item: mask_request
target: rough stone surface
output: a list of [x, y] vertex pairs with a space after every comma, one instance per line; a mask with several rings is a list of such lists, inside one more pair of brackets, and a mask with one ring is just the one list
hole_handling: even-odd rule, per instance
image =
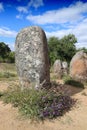
[[15, 53], [16, 65], [18, 74], [22, 87], [26, 87], [34, 85], [36, 87], [40, 87], [41, 84], [46, 84], [50, 82], [49, 64], [48, 51], [47, 41], [46, 36], [44, 32], [40, 27], [36, 26], [31, 26], [23, 29], [19, 32], [16, 38], [15, 49]]
[[67, 75], [68, 73], [68, 63], [65, 61], [62, 62], [63, 75]]
[[62, 64], [61, 60], [56, 60], [54, 63], [53, 68], [53, 72], [55, 77], [57, 78], [61, 78], [62, 76]]
[[55, 61], [53, 67], [53, 73], [55, 77], [61, 79], [63, 75], [67, 75], [68, 73], [68, 63], [64, 61], [63, 62], [59, 59]]
[[87, 54], [85, 53], [83, 52], [85, 51], [80, 51], [76, 53], [72, 59], [70, 65], [70, 76], [74, 79], [76, 79], [82, 81], [87, 81]]

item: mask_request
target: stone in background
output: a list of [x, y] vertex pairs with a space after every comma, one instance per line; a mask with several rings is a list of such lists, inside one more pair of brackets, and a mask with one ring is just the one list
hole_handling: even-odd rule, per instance
[[67, 75], [68, 73], [68, 63], [65, 61], [62, 62], [63, 75]]
[[74, 79], [81, 81], [87, 81], [87, 54], [85, 53], [84, 53], [83, 49], [82, 51], [77, 52], [73, 57], [70, 63], [70, 76]]
[[59, 59], [55, 61], [53, 67], [53, 74], [56, 78], [61, 79], [63, 75], [67, 75], [68, 73], [68, 63], [64, 61], [63, 62]]
[[55, 77], [61, 79], [63, 71], [62, 73], [62, 64], [61, 60], [56, 60], [54, 63], [53, 68], [53, 72]]

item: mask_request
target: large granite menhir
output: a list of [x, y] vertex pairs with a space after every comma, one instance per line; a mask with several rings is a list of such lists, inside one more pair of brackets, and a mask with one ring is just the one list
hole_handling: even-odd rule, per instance
[[27, 87], [36, 87], [36, 88], [41, 86], [42, 84], [43, 86], [49, 83], [50, 81], [49, 65], [48, 50], [47, 41], [46, 36], [44, 32], [40, 27], [36, 26], [31, 26], [23, 29], [19, 32], [16, 38], [15, 49], [15, 59], [16, 63], [17, 71], [22, 88]]

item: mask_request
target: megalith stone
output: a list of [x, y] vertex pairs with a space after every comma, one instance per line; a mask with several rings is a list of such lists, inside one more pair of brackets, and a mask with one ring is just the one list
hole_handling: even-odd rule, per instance
[[63, 75], [67, 75], [68, 73], [68, 63], [66, 61], [62, 61], [59, 59], [58, 59], [54, 62], [53, 69], [53, 75], [57, 78], [61, 79]]
[[42, 84], [43, 86], [50, 83], [50, 76], [49, 65], [48, 50], [47, 41], [45, 33], [40, 27], [36, 26], [31, 26], [23, 29], [19, 32], [16, 38], [15, 49], [15, 58], [17, 71], [21, 85], [23, 88], [26, 87], [32, 87], [32, 86], [36, 87], [40, 87]]
[[83, 51], [78, 51], [73, 57], [70, 63], [70, 76], [74, 79], [82, 81], [87, 81], [87, 54], [82, 50]]
[[67, 75], [68, 73], [68, 63], [65, 61], [63, 61], [62, 64], [62, 70], [63, 68], [62, 72], [63, 70], [63, 75]]
[[63, 74], [62, 69], [62, 63], [60, 59], [59, 59], [55, 61], [53, 67], [53, 72], [55, 77], [57, 78], [61, 78], [62, 76], [62, 72]]

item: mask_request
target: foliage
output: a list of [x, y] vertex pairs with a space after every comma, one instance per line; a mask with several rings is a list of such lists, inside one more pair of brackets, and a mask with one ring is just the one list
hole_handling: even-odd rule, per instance
[[86, 54], [87, 52], [87, 48], [84, 47], [79, 49], [76, 51], [80, 51], [83, 50]]
[[68, 85], [74, 86], [75, 87], [84, 88], [84, 84], [79, 81], [77, 81], [68, 76], [68, 77], [64, 79], [64, 83]]
[[8, 44], [7, 46], [4, 42], [0, 42], [0, 55], [2, 58], [6, 58], [9, 54], [11, 51], [9, 47], [8, 48]]
[[4, 62], [9, 63], [7, 62], [11, 63], [14, 63], [15, 61], [15, 54], [14, 56], [15, 53], [11, 51], [9, 47], [8, 48], [8, 44], [7, 46], [4, 42], [0, 42], [0, 63]]
[[76, 37], [72, 34], [69, 34], [69, 35], [62, 37], [64, 38], [59, 39], [56, 37], [51, 37], [48, 39], [49, 53], [50, 60], [51, 66], [57, 58], [58, 59], [59, 59], [63, 61], [67, 61], [69, 63], [73, 56], [76, 52], [76, 48], [75, 44], [77, 41]]
[[40, 113], [42, 114], [40, 115], [43, 119], [44, 118], [48, 117], [46, 118], [52, 118], [56, 117], [61, 116], [65, 113], [64, 112], [69, 110], [73, 103], [73, 100], [68, 96], [60, 94], [58, 95], [59, 94], [49, 93], [46, 95], [41, 97], [41, 101], [39, 105], [41, 110]]
[[25, 115], [30, 118], [33, 119], [39, 119], [52, 118], [57, 117], [63, 115], [63, 113], [64, 113], [70, 109], [74, 102], [74, 100], [70, 98], [71, 97], [58, 93], [60, 94], [56, 93], [52, 92], [53, 91], [48, 92], [47, 90], [40, 90], [30, 89], [26, 89], [21, 91], [21, 90], [18, 86], [16, 89], [12, 89], [12, 88], [8, 90], [5, 92], [4, 93], [2, 97], [1, 95], [2, 100], [7, 103], [11, 103], [15, 106], [13, 107], [18, 107], [20, 111], [21, 111], [23, 115]]
[[83, 48], [84, 52], [87, 53], [87, 48]]
[[2, 63], [4, 61], [2, 57], [0, 55], [0, 63]]
[[8, 62], [10, 63], [14, 63], [15, 61], [15, 52], [10, 52], [8, 58]]
[[[58, 56], [57, 52], [59, 49], [59, 47], [60, 43], [59, 45], [59, 39], [56, 37], [50, 37], [48, 40], [49, 53], [50, 63], [51, 64], [53, 64], [56, 59], [57, 59], [59, 55]], [[60, 57], [59, 56], [59, 58], [60, 58]], [[58, 49], [57, 49], [57, 48], [58, 48]]]

